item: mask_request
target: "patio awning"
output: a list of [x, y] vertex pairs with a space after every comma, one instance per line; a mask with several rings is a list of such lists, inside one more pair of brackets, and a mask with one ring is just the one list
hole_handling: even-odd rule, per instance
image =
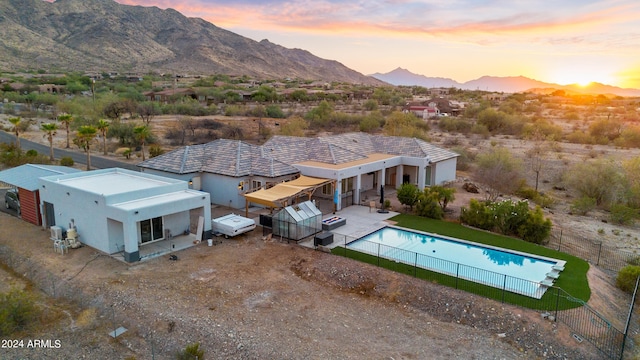
[[332, 179], [326, 179], [303, 176], [289, 182], [279, 183], [268, 189], [263, 189], [243, 195], [248, 203], [254, 203], [276, 208], [277, 207], [285, 207], [290, 201], [288, 200], [298, 197], [302, 194], [306, 194], [310, 197], [311, 195], [316, 189], [332, 182]]

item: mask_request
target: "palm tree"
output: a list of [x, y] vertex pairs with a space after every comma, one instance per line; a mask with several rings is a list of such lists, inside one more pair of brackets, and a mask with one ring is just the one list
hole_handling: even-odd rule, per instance
[[20, 148], [20, 140], [19, 136], [21, 119], [20, 117], [13, 117], [8, 119], [8, 121], [14, 125], [13, 130], [16, 137], [16, 146], [19, 150]]
[[74, 140], [74, 143], [85, 151], [87, 155], [87, 170], [90, 170], [91, 166], [90, 149], [91, 142], [94, 140], [97, 134], [97, 130], [95, 127], [87, 125], [82, 125], [78, 130]]
[[134, 128], [134, 133], [136, 137], [136, 138], [140, 143], [141, 145], [142, 161], [145, 161], [145, 151], [144, 147], [146, 139], [150, 137], [151, 133], [150, 129], [148, 125], [141, 125], [143, 126], [138, 126]]
[[106, 157], [107, 154], [106, 145], [106, 135], [108, 128], [110, 124], [111, 123], [106, 120], [102, 119], [100, 119], [97, 124], [96, 128], [100, 133], [102, 137], [103, 143], [103, 153]]
[[43, 136], [46, 137], [49, 142], [50, 148], [50, 161], [54, 161], [53, 137], [54, 136], [56, 135], [56, 130], [58, 129], [57, 124], [53, 123], [43, 123], [42, 125], [41, 123], [41, 128], [46, 134]]
[[72, 121], [73, 123], [73, 116], [69, 114], [60, 114], [58, 117], [58, 121], [62, 122], [64, 125], [66, 132], [66, 148], [70, 148], [70, 125]]

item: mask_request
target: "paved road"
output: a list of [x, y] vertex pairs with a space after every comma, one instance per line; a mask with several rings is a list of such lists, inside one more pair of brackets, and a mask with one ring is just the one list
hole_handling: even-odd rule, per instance
[[[91, 158], [91, 162], [92, 168], [101, 169], [118, 167], [135, 171], [139, 171], [139, 168], [135, 165], [94, 155], [92, 153]], [[67, 156], [72, 158], [76, 164], [81, 164], [86, 165], [86, 154], [62, 149], [54, 148], [54, 157], [57, 159]], [[21, 138], [20, 141], [20, 146], [24, 152], [32, 149], [38, 151], [38, 153], [48, 156], [50, 151], [48, 146]], [[15, 136], [4, 131], [0, 131], [0, 142], [7, 143], [15, 143]]]

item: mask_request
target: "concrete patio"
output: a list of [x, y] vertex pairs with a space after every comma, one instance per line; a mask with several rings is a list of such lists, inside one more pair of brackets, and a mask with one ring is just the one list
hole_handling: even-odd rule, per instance
[[[353, 205], [336, 212], [335, 214], [331, 213], [325, 215], [324, 218], [329, 217], [338, 216], [346, 219], [346, 224], [330, 231], [334, 234], [333, 243], [325, 247], [332, 248], [343, 245], [386, 226], [393, 223], [387, 220], [399, 214], [399, 213], [391, 211], [384, 213], [379, 213], [377, 209], [373, 209], [368, 206]], [[311, 237], [300, 242], [297, 244], [307, 247], [314, 248], [314, 239]]]

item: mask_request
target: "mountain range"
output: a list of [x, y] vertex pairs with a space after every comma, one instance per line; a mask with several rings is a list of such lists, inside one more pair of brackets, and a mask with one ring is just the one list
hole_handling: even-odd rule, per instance
[[351, 69], [334, 60], [322, 59], [303, 49], [291, 49], [263, 40], [258, 42], [218, 27], [202, 19], [186, 17], [175, 10], [150, 7], [122, 5], [112, 0], [58, 0], [51, 2], [40, 0], [0, 0], [0, 71], [44, 70], [50, 72], [65, 72], [69, 71], [96, 72], [112, 71], [137, 73], [166, 72], [181, 74], [205, 74], [244, 75], [260, 79], [297, 79], [372, 85], [399, 85], [431, 87], [453, 87], [463, 89], [513, 93], [526, 91], [551, 92], [559, 89], [578, 94], [584, 93], [626, 96], [640, 96], [640, 90], [622, 88], [596, 83], [587, 86], [551, 84], [524, 77], [500, 77], [486, 76], [463, 83], [448, 78], [424, 76], [399, 68], [385, 74], [377, 73], [368, 76]]
[[527, 91], [541, 93], [550, 93], [557, 90], [563, 90], [570, 94], [598, 94], [631, 97], [640, 96], [640, 90], [616, 87], [599, 83], [591, 83], [585, 86], [576, 84], [564, 85], [543, 82], [522, 76], [506, 77], [484, 76], [480, 78], [466, 82], [460, 83], [450, 78], [434, 77], [429, 77], [413, 73], [403, 68], [398, 68], [387, 73], [378, 73], [369, 75], [390, 84], [398, 86], [420, 86], [430, 88], [438, 87], [449, 88], [456, 88], [468, 90], [478, 90], [510, 93], [523, 92]]
[[261, 79], [297, 79], [348, 82], [357, 84], [380, 85], [381, 81], [353, 70], [336, 61], [323, 59], [301, 49], [289, 49], [265, 40], [258, 42], [223, 29], [199, 18], [188, 18], [173, 9], [162, 10], [156, 7], [147, 7], [123, 5], [111, 0], [59, 0], [52, 2], [37, 0], [0, 0], [0, 69], [4, 71], [17, 71], [27, 69], [43, 69], [50, 72], [59, 71], [70, 71], [169, 72], [180, 74], [212, 74], [245, 75]]

